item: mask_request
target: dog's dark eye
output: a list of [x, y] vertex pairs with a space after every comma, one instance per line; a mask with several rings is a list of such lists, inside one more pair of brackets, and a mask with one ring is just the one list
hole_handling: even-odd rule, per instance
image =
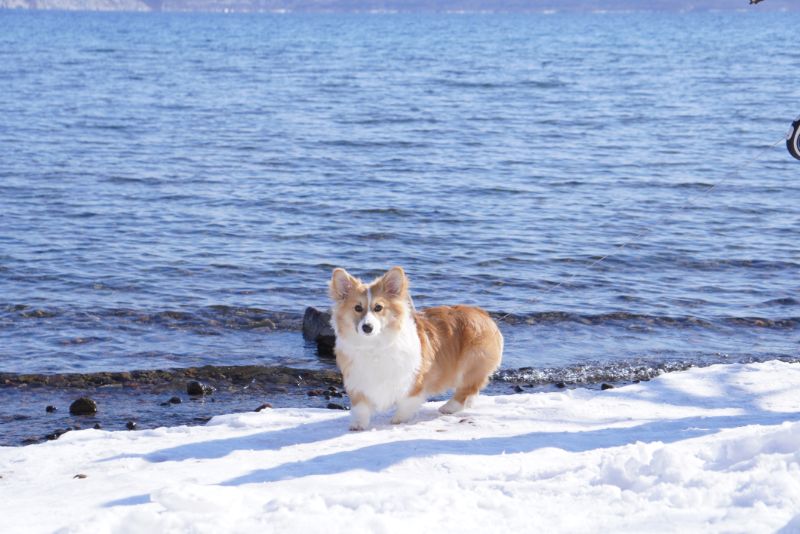
[[357, 304], [355, 307], [355, 311], [359, 313], [363, 312], [363, 308], [361, 304]]
[[376, 312], [380, 312], [383, 308], [383, 306], [379, 304], [377, 304], [376, 306], [375, 304], [374, 311]]

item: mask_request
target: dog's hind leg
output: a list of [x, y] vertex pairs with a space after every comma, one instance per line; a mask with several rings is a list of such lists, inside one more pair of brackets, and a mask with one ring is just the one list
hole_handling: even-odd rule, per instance
[[439, 408], [439, 411], [444, 414], [450, 414], [460, 412], [465, 408], [471, 406], [474, 399], [485, 384], [485, 382], [476, 384], [474, 383], [467, 385], [461, 385], [457, 387], [452, 398]]
[[499, 340], [484, 347], [474, 349], [464, 356], [471, 363], [460, 378], [452, 398], [439, 408], [440, 412], [446, 414], [456, 413], [472, 405], [472, 401], [488, 382], [491, 375], [499, 364], [502, 352], [502, 336]]

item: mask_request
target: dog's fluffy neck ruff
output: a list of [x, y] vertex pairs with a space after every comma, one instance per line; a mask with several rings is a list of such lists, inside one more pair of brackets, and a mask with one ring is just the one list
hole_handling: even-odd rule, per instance
[[364, 336], [351, 332], [344, 335], [337, 331], [337, 348], [349, 356], [355, 362], [346, 378], [348, 391], [362, 393], [374, 404], [373, 409], [380, 411], [387, 410], [408, 394], [415, 381], [422, 362], [422, 351], [413, 314], [410, 309], [404, 318], [401, 329], [392, 331], [387, 329], [377, 336]]

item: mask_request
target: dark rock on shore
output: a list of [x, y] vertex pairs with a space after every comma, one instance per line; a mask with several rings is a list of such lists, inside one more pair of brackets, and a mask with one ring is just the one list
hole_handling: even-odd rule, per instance
[[322, 357], [331, 358], [335, 355], [333, 351], [335, 344], [335, 333], [331, 324], [331, 317], [330, 313], [321, 311], [313, 307], [308, 307], [305, 311], [303, 319], [303, 335], [307, 340], [314, 341], [317, 345], [318, 354]]
[[342, 410], [346, 410], [347, 408], [340, 404], [331, 402], [327, 404], [327, 408], [330, 409]]
[[64, 428], [66, 429], [58, 429], [46, 435], [45, 434], [45, 439], [50, 440], [56, 440], [62, 435], [70, 431], [72, 429], [68, 428]]
[[74, 401], [70, 406], [70, 413], [73, 415], [94, 415], [97, 411], [97, 406], [96, 402], [92, 399], [88, 397], [81, 397]]
[[197, 381], [192, 381], [187, 384], [187, 393], [192, 396], [200, 396], [209, 395], [214, 394], [215, 388], [207, 384]]
[[601, 386], [601, 390], [605, 390], [612, 389], [615, 387], [612, 385], [607, 383], [603, 383]]

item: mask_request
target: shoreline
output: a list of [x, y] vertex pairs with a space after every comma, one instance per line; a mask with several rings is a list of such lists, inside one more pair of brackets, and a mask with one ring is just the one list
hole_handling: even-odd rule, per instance
[[[106, 430], [141, 430], [165, 427], [202, 425], [215, 416], [256, 411], [268, 408], [284, 408], [349, 410], [349, 401], [337, 369], [308, 369], [279, 366], [246, 365], [242, 366], [209, 366], [156, 370], [80, 373], [30, 374], [0, 373], [0, 401], [8, 415], [0, 416], [4, 431], [0, 437], [0, 446], [23, 446], [57, 439], [66, 432], [94, 427]], [[616, 388], [628, 384], [647, 381], [663, 374], [706, 366], [696, 362], [667, 362], [655, 367], [651, 364], [621, 369], [613, 365], [586, 365], [557, 369], [538, 368], [500, 369], [481, 395], [489, 396], [581, 389], [591, 390]], [[76, 415], [70, 413], [70, 404], [80, 397], [89, 397], [98, 404], [96, 413]], [[445, 394], [428, 400], [445, 400]]]
[[[219, 415], [257, 411], [265, 407], [349, 409], [349, 401], [338, 369], [303, 369], [281, 366], [206, 366], [179, 369], [81, 373], [30, 374], [0, 373], [0, 401], [8, 415], [0, 415], [5, 430], [0, 438], [0, 446], [30, 445], [56, 439], [68, 431], [97, 427], [108, 430], [143, 429], [205, 424], [210, 418]], [[501, 369], [481, 394], [490, 396], [540, 391], [557, 391], [563, 389], [602, 389], [648, 380], [666, 372], [686, 369], [697, 364], [682, 363], [655, 368], [646, 366], [634, 371], [633, 375], [611, 376], [582, 368], [583, 374], [563, 368], [557, 376], [547, 369], [522, 368], [517, 370]], [[72, 402], [81, 397], [89, 397], [97, 403], [97, 412], [89, 415], [72, 415], [69, 409]], [[191, 383], [200, 384], [200, 389], [190, 393]], [[447, 396], [442, 395], [429, 400], [442, 400]]]
[[[280, 366], [207, 366], [181, 369], [83, 373], [29, 374], [0, 373], [0, 400], [10, 415], [0, 418], [5, 431], [0, 439], [0, 446], [24, 446], [57, 439], [66, 432], [94, 427], [109, 430], [141, 430], [163, 427], [203, 425], [213, 416], [256, 411], [266, 408], [284, 408], [349, 410], [349, 399], [343, 387], [340, 373], [335, 369], [302, 369]], [[613, 385], [605, 382], [534, 382], [510, 378], [509, 370], [501, 370], [483, 391], [483, 395], [492, 396], [526, 392], [581, 388], [596, 389]], [[72, 415], [69, 408], [72, 402], [81, 397], [91, 398], [97, 405], [97, 413], [85, 415]], [[610, 381], [616, 386], [633, 381]], [[443, 400], [447, 395], [439, 395], [429, 400]], [[528, 373], [528, 368], [511, 373]], [[201, 389], [188, 392], [199, 384]]]

